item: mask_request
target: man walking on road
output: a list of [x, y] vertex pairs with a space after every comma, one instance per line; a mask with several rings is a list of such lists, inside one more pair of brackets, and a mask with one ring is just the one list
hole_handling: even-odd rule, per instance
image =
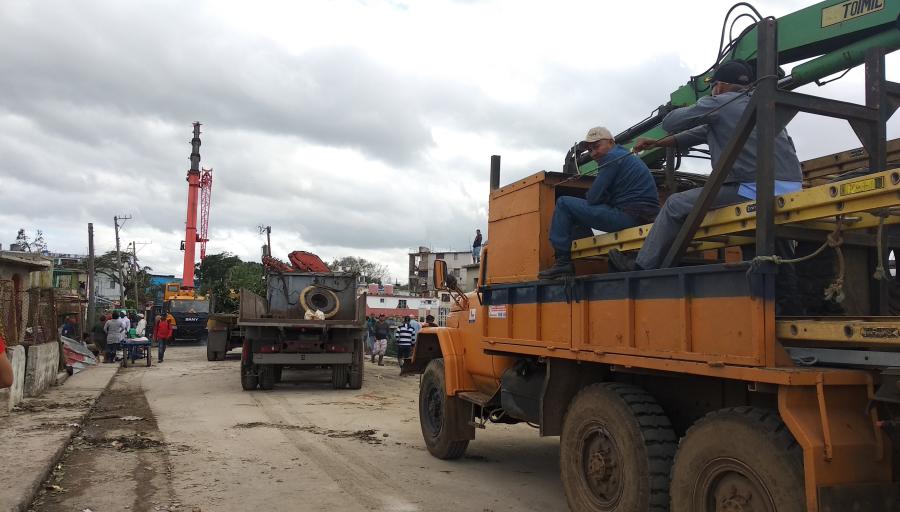
[[163, 362], [167, 344], [171, 338], [173, 333], [171, 325], [169, 323], [163, 316], [160, 315], [156, 317], [156, 323], [154, 328], [153, 337], [158, 345], [158, 361], [159, 363]]
[[405, 316], [403, 324], [397, 329], [398, 363], [402, 366], [405, 360], [409, 359], [411, 354], [411, 349], [416, 332], [410, 323], [411, 319], [410, 316]]
[[126, 329], [118, 311], [113, 311], [112, 318], [103, 326], [106, 333], [106, 354], [105, 361], [108, 363], [115, 363], [116, 355], [120, 344], [126, 337]]
[[378, 356], [378, 365], [383, 367], [383, 358], [386, 352], [390, 328], [385, 319], [385, 314], [380, 314], [373, 328], [375, 340], [372, 351], [371, 360], [374, 364], [376, 355]]

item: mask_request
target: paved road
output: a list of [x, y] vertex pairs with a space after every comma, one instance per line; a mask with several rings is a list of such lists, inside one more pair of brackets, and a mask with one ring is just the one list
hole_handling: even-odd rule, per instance
[[284, 381], [272, 391], [245, 392], [240, 389], [237, 359], [207, 363], [203, 347], [172, 347], [163, 365], [122, 369], [50, 484], [55, 486], [35, 502], [35, 511], [91, 510], [270, 511], [551, 511], [567, 509], [558, 475], [558, 438], [541, 439], [530, 426], [491, 425], [478, 433], [462, 461], [441, 461], [430, 456], [422, 444], [417, 412], [417, 377], [399, 378], [397, 366], [367, 366], [363, 390], [331, 390], [328, 372], [285, 372]]

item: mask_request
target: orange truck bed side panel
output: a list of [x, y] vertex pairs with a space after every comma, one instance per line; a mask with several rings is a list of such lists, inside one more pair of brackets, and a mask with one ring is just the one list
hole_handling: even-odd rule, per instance
[[778, 394], [779, 413], [803, 450], [807, 502], [809, 512], [816, 512], [818, 488], [841, 484], [891, 481], [890, 442], [873, 423], [874, 418], [863, 406], [868, 402], [867, 388], [862, 386], [780, 386]]

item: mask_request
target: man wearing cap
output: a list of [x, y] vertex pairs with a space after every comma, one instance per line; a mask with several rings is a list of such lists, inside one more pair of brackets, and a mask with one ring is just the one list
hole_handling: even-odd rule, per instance
[[[671, 111], [662, 121], [662, 129], [674, 134], [659, 140], [639, 139], [634, 148], [637, 152], [656, 147], [673, 147], [685, 149], [700, 144], [708, 144], [712, 165], [716, 165], [734, 134], [738, 123], [750, 101], [747, 89], [753, 81], [753, 68], [745, 61], [736, 60], [722, 63], [712, 75], [712, 95], [699, 99], [696, 104]], [[671, 195], [665, 202], [635, 260], [614, 249], [609, 252], [609, 259], [612, 270], [625, 271], [658, 268], [681, 227], [700, 195], [702, 188], [696, 188]], [[716, 208], [755, 199], [756, 186], [757, 134], [754, 128], [728, 173], [710, 208]], [[793, 143], [786, 130], [782, 130], [775, 138], [775, 196], [801, 189], [802, 172]]]
[[591, 158], [597, 161], [598, 171], [596, 178], [584, 198], [561, 196], [557, 200], [550, 226], [549, 238], [555, 252], [556, 261], [554, 265], [540, 272], [538, 278], [543, 279], [552, 279], [574, 274], [570, 253], [571, 244], [574, 239], [591, 236], [591, 228], [606, 232], [611, 232], [651, 222], [659, 210], [659, 200], [655, 181], [645, 163], [627, 149], [617, 144], [609, 130], [604, 127], [596, 127], [589, 130], [583, 143], [589, 149]]

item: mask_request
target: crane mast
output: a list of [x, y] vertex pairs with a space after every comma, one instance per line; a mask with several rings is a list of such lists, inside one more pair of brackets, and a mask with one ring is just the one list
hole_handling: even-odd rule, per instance
[[198, 240], [197, 229], [197, 212], [201, 178], [199, 149], [201, 144], [200, 135], [200, 122], [193, 122], [193, 137], [191, 141], [192, 149], [190, 157], [191, 164], [186, 177], [188, 184], [186, 229], [184, 243], [184, 261], [181, 288], [193, 290], [194, 286], [194, 267], [196, 244]]

